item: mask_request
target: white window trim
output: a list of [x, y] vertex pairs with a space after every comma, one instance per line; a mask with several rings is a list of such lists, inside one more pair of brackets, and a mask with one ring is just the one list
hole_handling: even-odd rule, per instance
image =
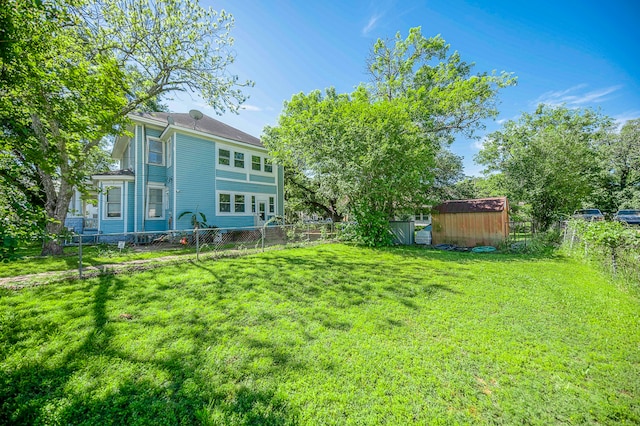
[[[262, 159], [263, 165], [262, 170], [262, 174], [266, 175], [267, 176], [274, 176], [275, 174], [275, 165], [272, 158], [268, 157], [263, 157]], [[270, 172], [267, 172], [265, 168], [266, 164], [266, 160], [270, 160], [271, 170]]]
[[[124, 183], [109, 183], [105, 182], [102, 187], [103, 191], [102, 198], [103, 196], [102, 219], [106, 221], [120, 221], [124, 220]], [[120, 217], [108, 217], [108, 209], [107, 194], [110, 188], [120, 187]]]
[[[244, 179], [249, 182], [249, 174], [270, 177], [274, 177], [276, 174], [276, 167], [272, 158], [267, 155], [263, 152], [244, 149], [239, 149], [231, 146], [218, 143], [216, 146], [216, 156], [215, 165], [217, 169], [232, 172], [244, 173], [248, 176]], [[219, 164], [219, 153], [220, 149], [230, 151], [230, 164], [228, 165]], [[240, 153], [244, 154], [244, 167], [235, 167], [235, 153]], [[252, 157], [257, 155], [260, 159], [261, 168], [259, 171], [252, 168]], [[271, 160], [272, 168], [272, 172], [265, 172], [264, 169], [265, 159]]]
[[[277, 215], [276, 214], [277, 211], [276, 206], [276, 198], [278, 198], [274, 195], [269, 195], [267, 198], [267, 214]], [[271, 207], [271, 199], [273, 199], [273, 212], [270, 211]]]
[[[153, 184], [151, 183], [147, 185], [146, 193], [145, 214], [146, 220], [165, 220], [165, 212], [167, 203], [167, 199], [166, 188], [163, 184]], [[150, 189], [160, 189], [162, 196], [162, 206], [161, 210], [162, 214], [160, 217], [153, 217], [149, 216], [149, 204], [150, 196], [149, 198]]]
[[[251, 160], [251, 167], [250, 169], [252, 173], [257, 172], [262, 172], [264, 168], [264, 157], [260, 155], [251, 154], [250, 156]], [[254, 157], [258, 157], [258, 162], [259, 168], [258, 170], [254, 169]]]
[[[265, 214], [268, 216], [273, 216], [277, 215], [278, 198], [277, 194], [256, 193], [252, 192], [232, 191], [218, 190], [220, 191], [216, 191], [215, 200], [216, 216], [223, 216], [252, 217], [258, 214], [258, 205], [261, 201], [265, 203]], [[230, 195], [231, 212], [220, 212], [220, 194], [226, 194]], [[244, 202], [245, 208], [245, 212], [235, 212], [235, 195], [243, 195], [245, 199]], [[269, 197], [274, 197], [274, 213], [269, 213]], [[252, 204], [251, 201], [251, 197], [255, 197], [256, 201], [256, 212], [251, 211]]]
[[173, 145], [173, 141], [169, 139], [169, 141], [165, 143], [166, 147], [166, 167], [168, 168], [172, 166], [173, 162], [173, 148], [172, 150]]
[[[234, 169], [246, 170], [247, 168], [247, 156], [246, 152], [242, 151], [235, 151], [234, 150], [232, 159], [233, 165], [232, 165]], [[235, 157], [239, 154], [242, 155], [242, 162], [243, 166], [241, 167], [235, 165], [236, 161], [241, 161]]]
[[[235, 207], [233, 203], [234, 197], [234, 193], [229, 192], [225, 191], [217, 191], [216, 194], [216, 215], [219, 216], [231, 215], [235, 215]], [[229, 206], [230, 212], [222, 212], [220, 209], [220, 196], [223, 195], [229, 195]]]
[[[145, 160], [146, 164], [160, 167], [165, 166], [166, 160], [166, 143], [159, 138], [155, 137], [147, 136], [146, 145]], [[162, 149], [162, 163], [153, 163], [149, 162], [150, 146], [150, 141], [155, 141], [160, 142]]]
[[[217, 160], [216, 167], [219, 168], [228, 168], [230, 169], [234, 168], [231, 164], [232, 160], [233, 162], [233, 157], [234, 151], [226, 147], [218, 146], [217, 149], [216, 162]], [[220, 152], [221, 150], [228, 151], [229, 155], [228, 159], [229, 161], [229, 165], [221, 164], [220, 161], [221, 155], [220, 157]]]

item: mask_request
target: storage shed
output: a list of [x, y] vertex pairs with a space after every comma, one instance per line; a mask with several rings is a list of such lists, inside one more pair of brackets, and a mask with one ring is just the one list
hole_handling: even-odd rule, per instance
[[509, 232], [508, 201], [506, 197], [491, 198], [464, 200], [453, 200], [444, 202], [433, 209], [432, 220], [432, 244], [454, 244], [465, 247], [484, 246], [497, 246], [508, 238]]

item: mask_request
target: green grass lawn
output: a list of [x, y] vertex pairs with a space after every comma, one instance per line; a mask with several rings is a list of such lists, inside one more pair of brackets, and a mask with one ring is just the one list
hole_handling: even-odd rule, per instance
[[[34, 246], [19, 248], [17, 254], [19, 259], [10, 261], [0, 262], [0, 278], [47, 272], [78, 270], [79, 250], [77, 246], [64, 247], [64, 256], [38, 256], [42, 248]], [[149, 260], [167, 256], [195, 253], [195, 248], [183, 248], [148, 251], [137, 251], [130, 248], [119, 250], [113, 245], [94, 245], [83, 247], [83, 267], [107, 265], [137, 260]]]
[[451, 253], [414, 248], [373, 250], [334, 244], [270, 252], [239, 258], [171, 266], [128, 275], [117, 275], [11, 291], [0, 290], [0, 424], [313, 424], [618, 424], [640, 424], [640, 300], [636, 292], [623, 290], [592, 268], [562, 257], [535, 258], [511, 255]]

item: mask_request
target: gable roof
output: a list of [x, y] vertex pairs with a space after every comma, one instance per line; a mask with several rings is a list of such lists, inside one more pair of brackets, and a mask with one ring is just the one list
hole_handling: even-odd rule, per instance
[[260, 139], [246, 133], [240, 130], [225, 124], [215, 119], [203, 114], [202, 118], [196, 121], [187, 113], [148, 112], [135, 112], [128, 115], [134, 120], [138, 117], [143, 119], [157, 121], [159, 125], [165, 128], [169, 126], [168, 117], [172, 117], [174, 122], [173, 126], [194, 130], [216, 136], [248, 144], [259, 147], [264, 147]]
[[495, 198], [472, 199], [468, 200], [449, 200], [435, 207], [434, 210], [439, 213], [466, 213], [489, 212], [501, 212], [508, 208], [507, 197], [497, 197]]

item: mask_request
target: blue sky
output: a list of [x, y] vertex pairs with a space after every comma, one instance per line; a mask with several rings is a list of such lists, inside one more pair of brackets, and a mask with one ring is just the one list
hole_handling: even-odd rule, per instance
[[[399, 31], [404, 38], [412, 27], [421, 26], [426, 37], [440, 34], [465, 61], [475, 63], [474, 72], [495, 71], [513, 72], [518, 78], [518, 85], [501, 91], [498, 121], [486, 121], [486, 134], [499, 128], [502, 122], [534, 110], [538, 103], [565, 104], [570, 107], [593, 107], [621, 122], [640, 116], [640, 1], [631, 0], [481, 1], [442, 0], [412, 1], [317, 1], [238, 0], [234, 1], [203, 1], [203, 5], [226, 10], [235, 16], [235, 26], [232, 31], [237, 58], [230, 71], [244, 79], [254, 80], [255, 87], [244, 90], [249, 98], [239, 115], [228, 114], [215, 118], [258, 137], [265, 125], [275, 125], [283, 103], [294, 94], [333, 86], [340, 92], [351, 92], [360, 82], [366, 82], [365, 61], [371, 47], [378, 38], [391, 38]], [[459, 138], [452, 146], [453, 151], [463, 156], [466, 175], [478, 175], [481, 168], [472, 162], [481, 142]], [[197, 97], [180, 92], [168, 103], [172, 111], [183, 112], [195, 108], [215, 117], [213, 111]]]

